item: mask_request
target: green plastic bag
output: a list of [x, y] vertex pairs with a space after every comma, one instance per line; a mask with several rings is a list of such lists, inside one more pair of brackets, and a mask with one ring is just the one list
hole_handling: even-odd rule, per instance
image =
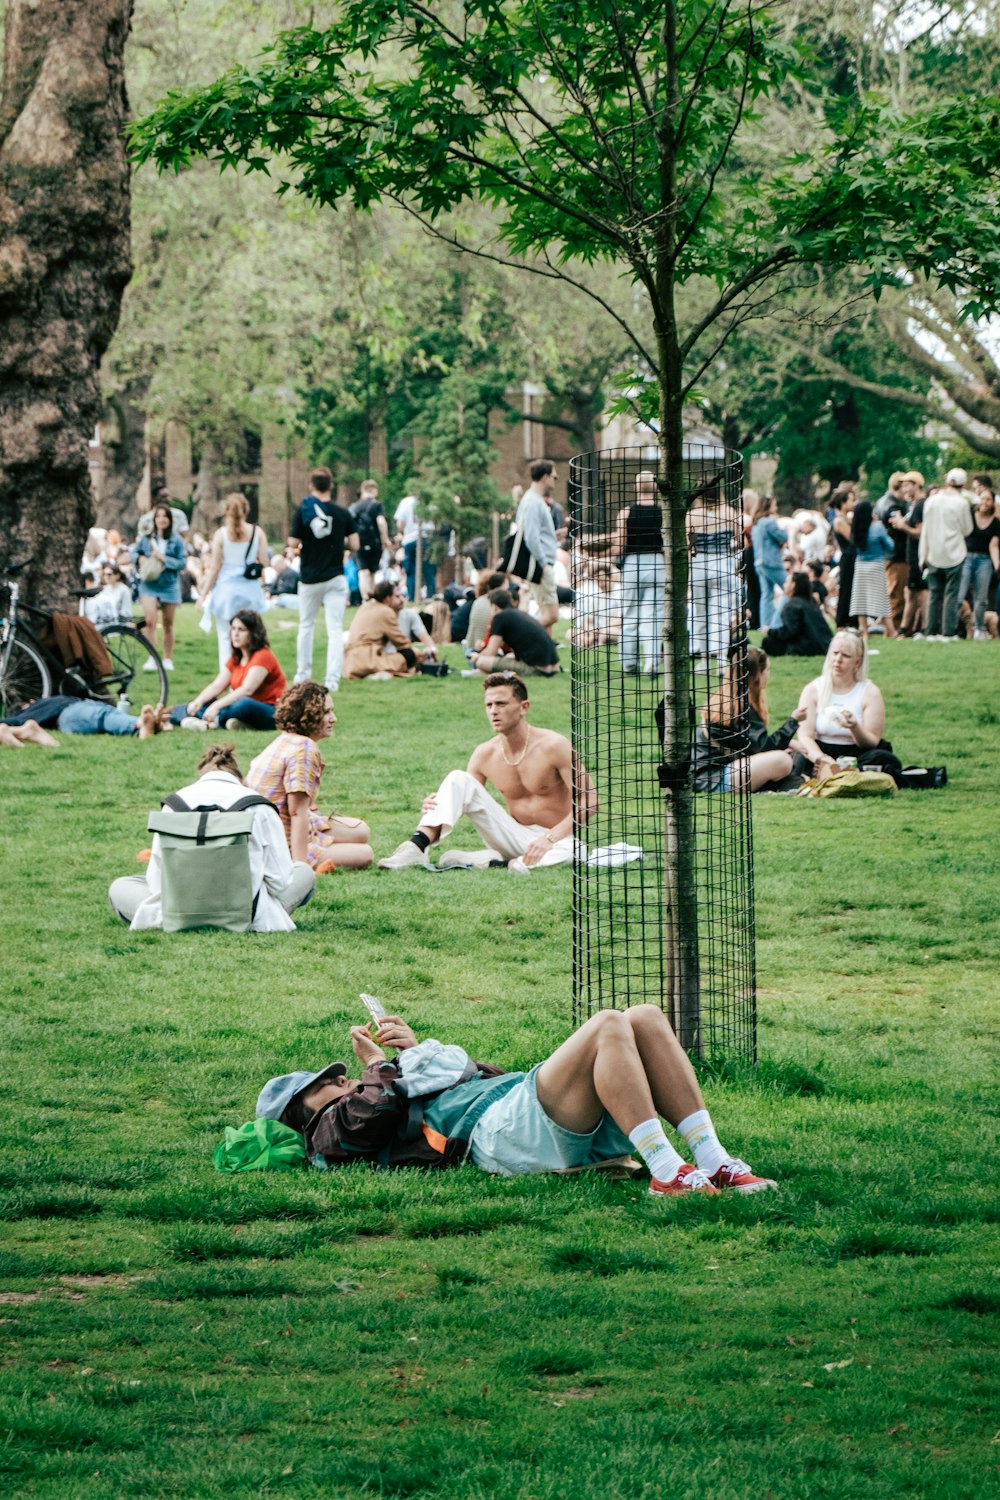
[[255, 1119], [238, 1128], [227, 1127], [224, 1140], [220, 1143], [213, 1154], [213, 1164], [218, 1170], [226, 1172], [297, 1168], [306, 1164], [307, 1159], [303, 1137], [291, 1128], [271, 1119]]

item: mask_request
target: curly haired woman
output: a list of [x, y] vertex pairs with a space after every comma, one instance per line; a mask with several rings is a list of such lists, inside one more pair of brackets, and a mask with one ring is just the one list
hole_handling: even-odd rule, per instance
[[330, 736], [336, 721], [332, 699], [326, 687], [310, 680], [286, 689], [276, 706], [275, 721], [280, 735], [250, 764], [246, 785], [275, 804], [284, 826], [293, 860], [306, 862], [319, 873], [331, 868], [366, 868], [373, 863], [373, 852], [369, 844], [370, 831], [366, 822], [342, 816], [322, 816], [314, 805], [324, 767], [317, 742]]

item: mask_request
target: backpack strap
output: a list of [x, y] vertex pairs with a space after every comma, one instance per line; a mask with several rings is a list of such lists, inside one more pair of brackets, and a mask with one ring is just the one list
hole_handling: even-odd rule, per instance
[[233, 812], [241, 812], [253, 807], [260, 806], [266, 807], [277, 813], [278, 809], [272, 801], [258, 794], [249, 794], [239, 799], [226, 810]]
[[161, 806], [177, 812], [189, 812], [193, 810], [178, 794], [172, 794], [161, 801]]

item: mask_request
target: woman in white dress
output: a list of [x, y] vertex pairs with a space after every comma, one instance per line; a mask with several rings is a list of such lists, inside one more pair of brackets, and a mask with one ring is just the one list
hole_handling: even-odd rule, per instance
[[[218, 641], [220, 670], [224, 669], [231, 654], [230, 623], [237, 610], [248, 609], [263, 615], [266, 605], [260, 578], [269, 560], [266, 538], [262, 528], [252, 526], [249, 521], [249, 504], [243, 493], [235, 492], [226, 497], [224, 514], [226, 523], [215, 532], [200, 586], [199, 603], [204, 607], [209, 607], [215, 620]], [[255, 569], [256, 577], [247, 577], [247, 571]]]

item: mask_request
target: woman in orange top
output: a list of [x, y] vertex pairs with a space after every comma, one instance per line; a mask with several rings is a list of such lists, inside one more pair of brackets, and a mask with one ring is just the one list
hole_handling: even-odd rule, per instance
[[234, 615], [230, 624], [231, 656], [216, 678], [189, 703], [171, 710], [171, 722], [190, 728], [245, 727], [262, 730], [273, 730], [275, 723], [275, 707], [286, 687], [284, 673], [269, 647], [267, 633], [260, 614], [245, 608]]

